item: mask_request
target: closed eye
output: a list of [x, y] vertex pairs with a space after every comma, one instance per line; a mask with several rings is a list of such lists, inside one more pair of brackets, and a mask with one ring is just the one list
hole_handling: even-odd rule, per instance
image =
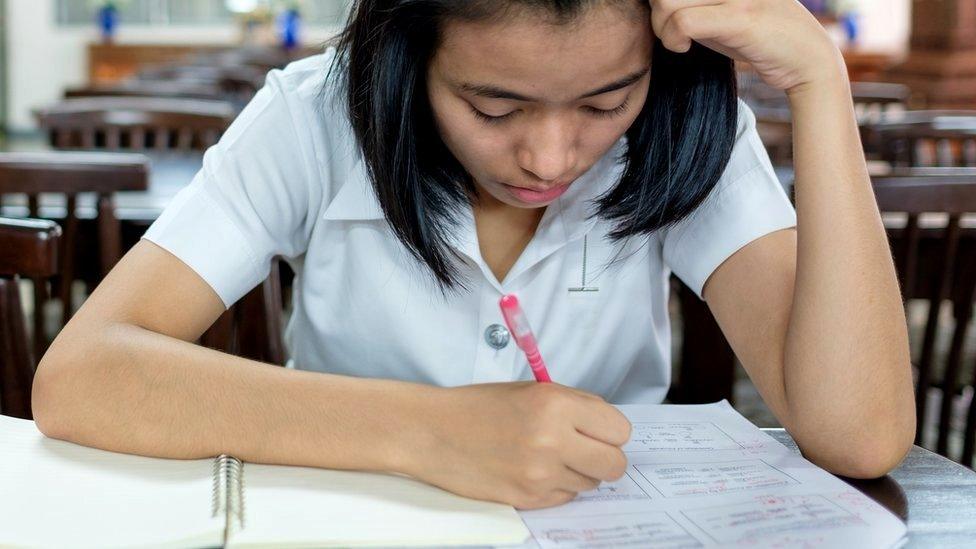
[[620, 105], [611, 109], [600, 109], [588, 106], [583, 108], [592, 114], [599, 117], [610, 118], [623, 114], [629, 108], [629, 97]]
[[[618, 106], [611, 109], [601, 109], [590, 106], [584, 106], [583, 110], [592, 115], [601, 118], [611, 118], [622, 114], [627, 111], [630, 105], [628, 97], [623, 103]], [[480, 111], [472, 105], [469, 104], [472, 112], [478, 119], [487, 124], [492, 125], [497, 125], [509, 119], [519, 112], [518, 110], [512, 111], [503, 115], [492, 116]]]
[[518, 111], [514, 111], [498, 116], [494, 116], [486, 114], [471, 106], [471, 109], [474, 115], [480, 120], [488, 124], [497, 124], [511, 117], [511, 116]]

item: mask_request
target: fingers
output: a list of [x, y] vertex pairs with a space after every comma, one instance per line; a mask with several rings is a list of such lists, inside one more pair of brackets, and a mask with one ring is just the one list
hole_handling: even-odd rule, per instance
[[566, 491], [576, 493], [591, 491], [597, 488], [600, 484], [601, 480], [591, 477], [567, 467], [565, 470], [561, 488]]
[[560, 505], [575, 499], [578, 493], [591, 491], [599, 487], [600, 481], [580, 474], [566, 467], [556, 480], [556, 487], [539, 491], [537, 487], [518, 496], [512, 503], [516, 507], [522, 509], [533, 509]]
[[741, 11], [729, 1], [711, 0], [692, 0], [675, 9], [658, 13], [652, 10], [652, 22], [655, 34], [669, 50], [681, 53], [686, 52], [690, 49], [693, 41], [708, 42], [721, 42], [746, 28], [741, 25]]
[[628, 442], [631, 434], [631, 424], [624, 414], [614, 407], [604, 402], [600, 402], [577, 409], [577, 415], [573, 419], [578, 432], [596, 440], [614, 446], [622, 446]]
[[623, 476], [627, 466], [627, 457], [620, 448], [583, 436], [577, 436], [573, 442], [573, 446], [566, 454], [566, 465], [574, 471], [589, 478], [601, 481], [614, 481]]
[[561, 490], [554, 490], [544, 495], [538, 496], [519, 496], [508, 502], [516, 508], [521, 510], [536, 509], [561, 505], [573, 500], [577, 496], [576, 492]]
[[685, 8], [720, 5], [727, 2], [729, 0], [650, 0], [652, 25], [655, 33], [659, 32], [674, 13]]

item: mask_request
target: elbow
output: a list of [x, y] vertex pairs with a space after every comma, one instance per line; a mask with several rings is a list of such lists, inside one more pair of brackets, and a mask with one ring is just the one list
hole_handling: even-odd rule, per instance
[[855, 479], [873, 479], [883, 477], [898, 467], [911, 450], [914, 443], [915, 429], [913, 423], [910, 427], [904, 428], [882, 436], [864, 436], [850, 444], [846, 444], [841, 448], [842, 454], [837, 456], [834, 463], [825, 467], [833, 473], [842, 476]]
[[855, 479], [873, 479], [885, 476], [898, 467], [911, 449], [911, 445], [906, 446], [874, 447], [857, 453], [846, 463], [833, 472], [839, 475]]
[[76, 421], [80, 414], [78, 399], [84, 398], [84, 380], [79, 377], [81, 357], [89, 356], [88, 350], [83, 347], [83, 343], [72, 338], [63, 331], [54, 341], [38, 363], [31, 389], [31, 408], [34, 421], [39, 431], [47, 437], [71, 441]]
[[914, 446], [915, 434], [915, 415], [913, 406], [904, 406], [890, 413], [887, 420], [875, 420], [860, 422], [859, 426], [852, 429], [837, 430], [833, 436], [824, 437], [825, 431], [819, 430], [821, 436], [805, 439], [808, 444], [801, 444], [801, 450], [805, 457], [819, 466], [836, 475], [856, 479], [872, 479], [882, 477], [898, 467]]
[[36, 370], [31, 390], [31, 408], [34, 421], [39, 431], [48, 437], [62, 439], [66, 438], [65, 422], [63, 418], [64, 399], [58, 396], [64, 392], [59, 388], [65, 384], [66, 370], [66, 365], [58, 363], [55, 359], [51, 358], [53, 346], [41, 360]]

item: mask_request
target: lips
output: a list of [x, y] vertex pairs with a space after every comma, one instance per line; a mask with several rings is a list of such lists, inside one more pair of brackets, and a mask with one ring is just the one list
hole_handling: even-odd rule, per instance
[[536, 190], [502, 184], [512, 195], [522, 202], [532, 204], [541, 204], [550, 202], [558, 198], [568, 190], [570, 183], [566, 183], [560, 185], [554, 186], [546, 190]]

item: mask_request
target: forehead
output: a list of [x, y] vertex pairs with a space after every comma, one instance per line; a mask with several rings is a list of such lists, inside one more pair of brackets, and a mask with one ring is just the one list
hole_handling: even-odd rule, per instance
[[648, 11], [614, 6], [609, 3], [587, 8], [570, 22], [560, 24], [544, 14], [521, 10], [515, 15], [492, 20], [474, 21], [449, 20], [443, 27], [441, 43], [433, 58], [433, 67], [454, 84], [468, 83], [498, 86], [554, 101], [573, 98], [609, 81], [645, 68], [649, 63], [652, 36]]

